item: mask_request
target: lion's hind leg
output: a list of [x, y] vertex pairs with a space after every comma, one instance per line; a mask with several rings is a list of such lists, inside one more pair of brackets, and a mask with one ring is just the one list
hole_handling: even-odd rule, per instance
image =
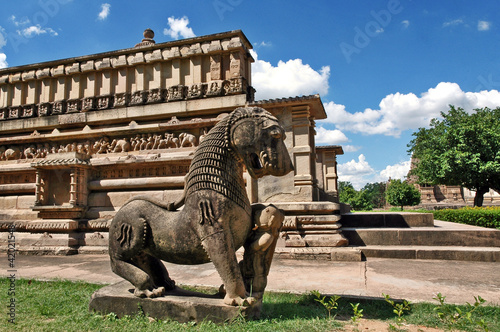
[[133, 261], [134, 264], [149, 275], [155, 287], [162, 288], [166, 290], [173, 290], [175, 287], [175, 281], [170, 278], [167, 270], [161, 260], [155, 257], [145, 253], [141, 255], [136, 257]]
[[164, 287], [156, 287], [150, 276], [144, 271], [131, 262], [120, 260], [115, 257], [111, 256], [111, 267], [113, 272], [127, 280], [135, 286], [134, 295], [138, 297], [147, 297], [152, 298], [162, 296], [164, 295], [165, 289]]
[[135, 287], [134, 295], [141, 297], [155, 297], [162, 296], [165, 291], [164, 285], [168, 287], [168, 282], [155, 283], [161, 279], [157, 277], [158, 273], [163, 277], [163, 272], [161, 268], [157, 268], [158, 272], [151, 266], [157, 267], [150, 263], [150, 256], [145, 253], [145, 249], [147, 242], [147, 237], [149, 230], [149, 226], [146, 220], [139, 215], [134, 215], [133, 212], [126, 210], [116, 215], [110, 226], [110, 234], [109, 251], [112, 271], [132, 283]]

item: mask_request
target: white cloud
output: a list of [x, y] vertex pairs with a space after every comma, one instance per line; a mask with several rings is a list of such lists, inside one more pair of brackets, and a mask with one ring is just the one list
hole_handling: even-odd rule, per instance
[[376, 182], [385, 182], [389, 180], [389, 178], [394, 179], [399, 179], [404, 180], [408, 174], [411, 164], [411, 160], [407, 160], [394, 165], [389, 165], [376, 176]]
[[405, 29], [409, 27], [410, 23], [410, 21], [408, 20], [405, 20], [401, 21], [401, 23], [403, 27], [403, 29]]
[[259, 43], [254, 43], [254, 45], [252, 45], [256, 48], [265, 47], [271, 47], [272, 45], [272, 43], [270, 42], [263, 41]]
[[39, 35], [43, 34], [48, 33], [53, 36], [58, 36], [58, 33], [51, 28], [43, 28], [38, 24], [36, 25], [30, 26], [22, 30], [18, 30], [17, 32], [25, 37], [30, 38], [34, 36], [35, 35]]
[[0, 53], [0, 69], [8, 67], [8, 64], [6, 60], [6, 55], [4, 53]]
[[110, 9], [111, 5], [107, 3], [105, 3], [101, 5], [101, 10], [99, 14], [98, 15], [98, 19], [101, 20], [105, 20], [108, 16], [110, 13]]
[[478, 20], [478, 26], [477, 24], [478, 31], [485, 31], [489, 30], [491, 26], [491, 22], [485, 21], [480, 20], [479, 22]]
[[347, 181], [352, 183], [355, 189], [359, 190], [368, 182], [364, 177], [371, 175], [375, 173], [374, 169], [370, 166], [363, 154], [360, 154], [357, 161], [353, 159], [350, 161], [342, 164], [338, 164], [338, 171], [339, 181]]
[[12, 15], [9, 19], [13, 22], [16, 27], [23, 26], [24, 26], [31, 23], [31, 21], [26, 17], [24, 17], [19, 20], [17, 19], [15, 15]]
[[348, 145], [342, 145], [342, 148], [344, 152], [355, 152], [361, 149], [361, 147], [360, 146]]
[[338, 169], [339, 181], [346, 181], [351, 182], [356, 190], [359, 190], [368, 183], [381, 182], [385, 182], [389, 180], [389, 178], [394, 179], [399, 179], [404, 180], [406, 177], [410, 169], [411, 161], [404, 161], [394, 165], [389, 165], [383, 170], [379, 172], [373, 169], [367, 161], [365, 155], [360, 154], [357, 160], [353, 159], [350, 161], [342, 164], [338, 164]]
[[0, 26], [0, 49], [7, 44], [7, 41], [3, 33], [4, 29]]
[[337, 129], [333, 130], [329, 130], [319, 125], [316, 129], [316, 137], [315, 139], [316, 143], [321, 144], [335, 145], [339, 145], [342, 143], [348, 142], [349, 140], [345, 134], [341, 131]]
[[456, 26], [464, 23], [463, 19], [457, 19], [449, 21], [443, 23], [443, 27], [445, 27]]
[[308, 64], [304, 64], [301, 59], [289, 60], [286, 62], [280, 60], [276, 66], [271, 65], [271, 63], [258, 59], [258, 54], [251, 49], [251, 53], [255, 60], [255, 62], [252, 67], [252, 84], [256, 91], [256, 99], [268, 99], [304, 95], [318, 94], [327, 95], [329, 86], [328, 81], [330, 74], [330, 66], [324, 66], [318, 71], [314, 70]]
[[379, 104], [379, 109], [375, 110], [368, 108], [361, 112], [350, 113], [346, 110], [345, 106], [331, 102], [324, 104], [328, 118], [317, 123], [334, 123], [337, 130], [366, 134], [381, 134], [389, 136], [399, 137], [402, 131], [428, 126], [431, 119], [440, 117], [440, 112], [448, 110], [450, 104], [464, 109], [469, 112], [476, 108], [488, 107], [493, 108], [500, 106], [500, 92], [496, 90], [473, 92], [464, 92], [457, 83], [441, 82], [436, 87], [432, 88], [418, 96], [412, 93], [402, 94], [398, 92], [384, 97]]
[[180, 37], [185, 38], [189, 38], [197, 36], [193, 32], [192, 28], [188, 27], [189, 21], [188, 17], [184, 16], [178, 19], [173, 16], [168, 18], [168, 24], [169, 28], [164, 28], [164, 35], [168, 35], [174, 39], [179, 39]]

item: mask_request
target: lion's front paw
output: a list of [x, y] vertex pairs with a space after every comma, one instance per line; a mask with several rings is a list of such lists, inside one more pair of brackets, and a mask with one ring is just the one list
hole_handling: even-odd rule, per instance
[[163, 296], [165, 293], [165, 288], [163, 287], [157, 287], [159, 288], [155, 288], [151, 291], [147, 289], [145, 290], [141, 290], [137, 288], [135, 289], [134, 294], [136, 296], [142, 298], [154, 298]]
[[256, 303], [257, 301], [258, 300], [253, 297], [247, 297], [243, 298], [239, 296], [232, 297], [227, 295], [224, 298], [224, 302], [226, 305], [235, 306], [250, 306]]

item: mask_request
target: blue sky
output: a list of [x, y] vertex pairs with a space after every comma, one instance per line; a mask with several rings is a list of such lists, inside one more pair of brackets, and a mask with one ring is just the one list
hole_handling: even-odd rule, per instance
[[413, 132], [425, 126], [451, 104], [468, 109], [500, 106], [500, 28], [500, 7], [495, 0], [478, 1], [454, 0], [428, 1], [424, 0], [280, 1], [218, 0], [153, 1], [33, 0], [15, 1], [0, 0], [0, 68], [97, 53], [131, 47], [141, 40], [144, 28], [154, 29], [156, 43], [238, 29], [242, 30], [254, 46], [253, 85], [257, 90], [256, 99], [278, 98], [319, 93], [329, 116], [326, 120], [317, 121], [317, 144], [322, 145], [342, 145], [346, 154], [338, 157], [340, 180], [351, 181], [358, 189], [368, 182], [385, 181], [389, 178], [403, 178], [408, 171], [410, 157], [406, 151]]

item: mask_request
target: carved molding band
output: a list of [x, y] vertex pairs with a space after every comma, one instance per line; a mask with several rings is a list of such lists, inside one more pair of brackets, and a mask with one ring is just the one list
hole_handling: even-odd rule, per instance
[[183, 85], [174, 85], [162, 90], [158, 88], [130, 93], [117, 93], [113, 95], [107, 95], [77, 99], [60, 100], [52, 102], [48, 102], [4, 108], [0, 109], [0, 120], [28, 118], [38, 116], [40, 117], [68, 113], [73, 113], [103, 110], [105, 109], [158, 103], [179, 101], [192, 99], [214, 97], [237, 94], [247, 94], [247, 92], [252, 90], [244, 77], [238, 77], [227, 80], [216, 80], [205, 83], [197, 83], [189, 86]]

